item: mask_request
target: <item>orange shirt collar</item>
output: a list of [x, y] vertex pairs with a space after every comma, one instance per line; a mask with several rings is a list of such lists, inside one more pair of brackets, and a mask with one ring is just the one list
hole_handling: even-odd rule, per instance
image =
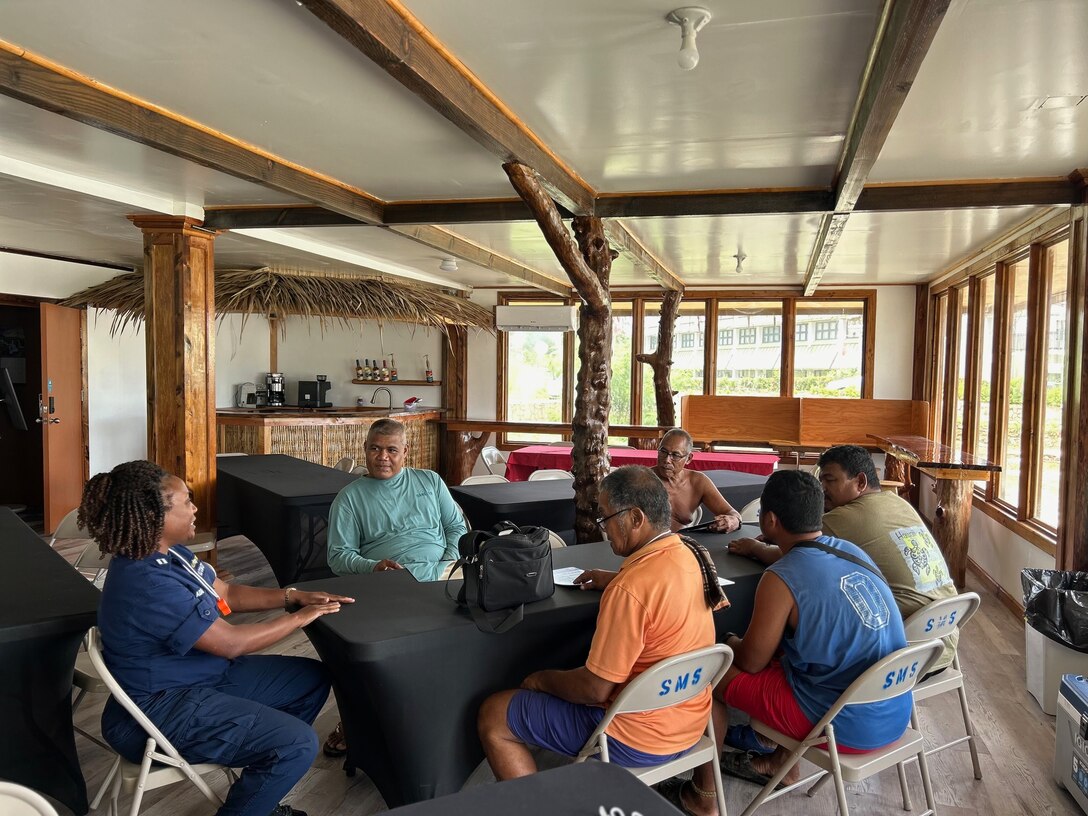
[[673, 533], [642, 547], [625, 558], [620, 568], [622, 570], [633, 564], [642, 558], [653, 553], [663, 550], [680, 543], [678, 534]]

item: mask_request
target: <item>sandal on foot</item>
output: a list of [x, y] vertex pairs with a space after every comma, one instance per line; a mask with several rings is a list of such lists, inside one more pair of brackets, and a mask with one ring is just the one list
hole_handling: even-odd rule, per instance
[[683, 803], [682, 791], [689, 781], [675, 777], [663, 781], [654, 786], [658, 793], [681, 812], [687, 816], [697, 816]]
[[739, 751], [764, 755], [770, 755], [776, 750], [773, 745], [768, 747], [761, 740], [753, 728], [749, 725], [734, 725], [727, 728], [725, 740], [725, 744]]
[[[748, 752], [726, 752], [721, 757], [720, 764], [722, 774], [744, 780], [763, 787], [770, 781], [771, 777], [756, 770], [751, 763], [753, 756], [759, 756]], [[775, 789], [780, 789], [785, 786], [780, 781]]]
[[342, 722], [338, 722], [337, 726], [329, 735], [323, 745], [322, 750], [325, 756], [336, 758], [345, 756], [347, 752], [347, 745]]

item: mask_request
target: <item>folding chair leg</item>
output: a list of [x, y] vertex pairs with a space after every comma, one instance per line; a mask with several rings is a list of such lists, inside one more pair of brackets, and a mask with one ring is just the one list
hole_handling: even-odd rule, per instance
[[140, 772], [133, 795], [133, 800], [130, 809], [130, 816], [138, 816], [139, 809], [145, 789], [146, 779], [149, 774], [152, 761], [152, 755], [155, 745], [155, 739], [149, 738], [145, 748], [144, 755], [141, 764]]
[[109, 816], [119, 816], [119, 798], [122, 779], [119, 767], [118, 770], [114, 775], [111, 793], [111, 799], [109, 812]]
[[935, 812], [935, 804], [925, 751], [923, 745], [918, 754], [918, 761], [927, 809], [921, 816], [934, 816]]
[[717, 746], [716, 750], [717, 752], [712, 762], [712, 766], [719, 816], [727, 816], [727, 809], [724, 791], [724, 785], [720, 767], [720, 746], [715, 731], [712, 714], [707, 727], [707, 733], [712, 745]]
[[898, 763], [896, 767], [900, 785], [903, 802], [903, 810], [907, 812], [911, 811], [913, 806], [907, 783], [904, 763]]
[[115, 756], [114, 760], [106, 776], [93, 800], [90, 802], [90, 810], [96, 810], [99, 806], [104, 796], [109, 789], [114, 777], [119, 771], [121, 761], [119, 756]]
[[971, 757], [975, 780], [982, 780], [982, 774], [976, 744], [976, 738], [972, 720], [969, 710], [965, 688], [961, 685], [957, 690], [966, 733], [968, 737], [967, 742]]

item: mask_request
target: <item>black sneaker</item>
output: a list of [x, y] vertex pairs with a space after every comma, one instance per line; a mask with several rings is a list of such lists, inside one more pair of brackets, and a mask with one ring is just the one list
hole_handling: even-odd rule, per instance
[[296, 809], [289, 805], [280, 803], [268, 816], [307, 816], [306, 812]]

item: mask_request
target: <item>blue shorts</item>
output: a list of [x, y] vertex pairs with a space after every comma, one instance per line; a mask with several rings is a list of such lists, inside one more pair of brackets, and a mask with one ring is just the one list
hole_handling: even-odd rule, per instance
[[[578, 754], [605, 714], [605, 708], [571, 703], [549, 694], [535, 691], [519, 690], [511, 699], [507, 714], [507, 725], [516, 738], [526, 744], [544, 748], [563, 755], [574, 757]], [[608, 741], [609, 761], [624, 767], [642, 767], [659, 764], [682, 756], [686, 751], [665, 755], [650, 754], [628, 746], [611, 736]]]

